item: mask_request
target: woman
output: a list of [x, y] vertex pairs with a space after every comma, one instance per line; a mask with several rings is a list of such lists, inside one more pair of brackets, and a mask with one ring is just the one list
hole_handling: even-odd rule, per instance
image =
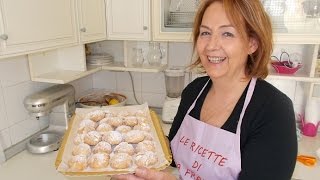
[[[297, 147], [294, 111], [291, 100], [284, 94], [262, 79], [269, 73], [267, 68], [272, 50], [272, 30], [270, 21], [259, 0], [204, 0], [199, 10], [195, 21], [193, 36], [195, 42], [194, 47], [199, 58], [193, 63], [192, 67], [201, 67], [208, 76], [198, 78], [189, 84], [184, 90], [178, 111], [169, 134], [169, 138], [175, 164], [180, 172], [180, 179], [218, 179], [227, 180], [232, 179], [249, 180], [285, 180], [291, 178], [296, 161]], [[171, 174], [140, 168], [135, 175], [118, 176], [118, 178], [145, 179], [176, 179]]]

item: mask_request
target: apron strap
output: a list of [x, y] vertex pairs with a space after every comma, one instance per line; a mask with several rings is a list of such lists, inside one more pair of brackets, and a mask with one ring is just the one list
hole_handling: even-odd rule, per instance
[[188, 115], [194, 107], [198, 98], [199, 98], [202, 93], [207, 85], [211, 79], [209, 78], [208, 80], [201, 90], [196, 98], [193, 103], [189, 108], [187, 112]]
[[254, 91], [257, 79], [258, 78], [253, 77], [250, 82], [250, 84], [247, 92], [246, 95], [245, 101], [242, 109], [238, 123], [237, 128], [236, 134], [239, 134], [240, 136], [241, 128], [242, 120], [245, 113], [247, 107], [250, 101]]

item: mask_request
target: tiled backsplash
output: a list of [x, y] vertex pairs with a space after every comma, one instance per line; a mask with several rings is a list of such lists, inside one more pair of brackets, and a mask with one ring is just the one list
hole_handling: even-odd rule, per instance
[[[27, 138], [46, 126], [48, 122], [37, 121], [34, 117], [30, 116], [23, 106], [23, 99], [28, 95], [45, 88], [54, 84], [33, 82], [30, 79], [27, 57], [25, 55], [13, 58], [0, 60], [0, 144], [3, 149], [7, 149]], [[133, 93], [132, 83], [129, 72], [101, 71], [92, 75], [75, 81], [71, 83], [76, 89], [76, 98], [93, 88], [101, 88], [116, 92], [125, 94], [128, 98], [128, 104], [136, 104]], [[164, 73], [146, 73], [132, 72], [133, 81], [136, 97], [139, 103], [148, 102], [149, 106], [162, 107], [166, 95], [165, 88]], [[303, 112], [304, 97], [303, 84], [295, 81], [277, 80], [268, 80], [278, 88], [287, 94], [293, 101], [296, 112]], [[192, 50], [191, 44], [187, 43], [169, 43], [168, 57], [170, 66], [184, 66], [189, 64]], [[61, 111], [58, 106], [50, 116], [51, 118], [61, 116]], [[0, 165], [3, 158], [3, 154], [0, 148]], [[121, 52], [117, 52], [121, 57]], [[189, 54], [185, 52], [190, 52]]]

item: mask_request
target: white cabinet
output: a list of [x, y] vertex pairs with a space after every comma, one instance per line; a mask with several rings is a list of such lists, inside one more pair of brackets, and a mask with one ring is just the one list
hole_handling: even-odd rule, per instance
[[106, 38], [106, 13], [105, 8], [106, 10], [105, 0], [78, 0], [77, 3], [78, 17], [79, 27], [78, 25], [78, 30], [80, 33], [80, 42], [85, 43], [89, 43], [89, 42], [105, 40]]
[[151, 17], [150, 10], [150, 4], [151, 0], [107, 0], [107, 38], [111, 40], [142, 40], [146, 41], [150, 40], [151, 35], [150, 18]]
[[19, 0], [0, 0], [0, 32], [1, 36], [0, 43], [0, 58], [12, 55], [17, 55], [41, 49], [44, 50], [51, 47], [76, 44], [77, 42], [76, 24], [74, 0]]

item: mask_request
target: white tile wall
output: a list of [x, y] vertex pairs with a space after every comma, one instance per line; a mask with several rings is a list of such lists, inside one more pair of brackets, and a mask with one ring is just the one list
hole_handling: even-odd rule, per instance
[[112, 91], [116, 91], [117, 89], [117, 77], [115, 72], [109, 71], [102, 71], [95, 73], [93, 76], [93, 87], [99, 89], [104, 89]]

